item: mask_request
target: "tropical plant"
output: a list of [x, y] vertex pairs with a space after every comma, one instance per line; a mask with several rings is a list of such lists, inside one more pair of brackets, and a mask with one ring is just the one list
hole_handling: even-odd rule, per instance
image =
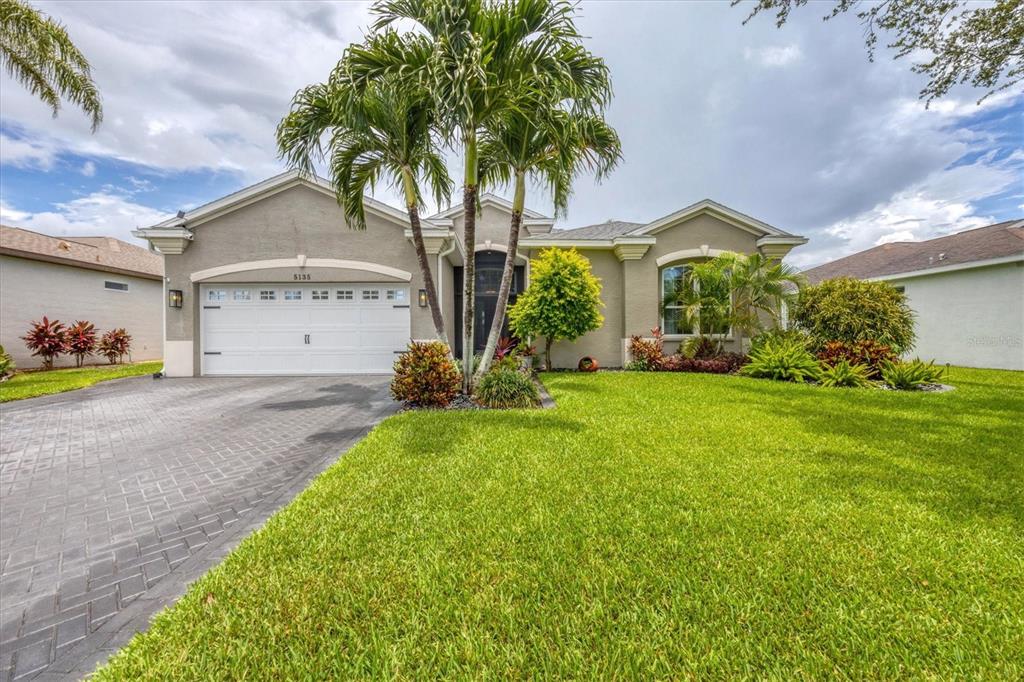
[[62, 98], [80, 107], [91, 119], [91, 126], [94, 133], [102, 121], [103, 115], [100, 95], [92, 79], [90, 64], [72, 41], [65, 28], [59, 22], [20, 0], [0, 0], [0, 58], [6, 71], [50, 108], [54, 117], [58, 115]]
[[522, 338], [540, 336], [544, 338], [545, 368], [552, 369], [551, 348], [554, 342], [562, 340], [574, 340], [588, 332], [598, 329], [603, 323], [600, 280], [592, 274], [590, 261], [574, 249], [547, 248], [530, 262], [531, 281], [509, 312], [510, 324], [515, 334]]
[[804, 331], [797, 329], [780, 329], [776, 328], [766, 330], [752, 339], [751, 344], [750, 352], [760, 347], [769, 342], [790, 342], [798, 344], [806, 348], [810, 349], [813, 344], [811, 339]]
[[898, 361], [898, 357], [890, 347], [869, 339], [865, 339], [852, 344], [841, 341], [828, 341], [817, 355], [819, 360], [823, 365], [832, 366], [838, 362], [844, 360], [851, 364], [859, 364], [865, 366], [871, 378], [878, 378], [882, 363]]
[[713, 345], [715, 354], [723, 352], [725, 339], [729, 332], [733, 313], [731, 276], [725, 260], [717, 258], [690, 265], [672, 289], [665, 291], [662, 306], [663, 313], [670, 306], [678, 310], [687, 327], [692, 328], [698, 337], [707, 337]]
[[15, 363], [10, 354], [5, 351], [4, 347], [0, 344], [0, 382], [12, 374], [15, 367]]
[[117, 328], [106, 332], [102, 335], [96, 347], [97, 353], [107, 358], [108, 362], [112, 364], [122, 363], [124, 356], [130, 353], [132, 337], [128, 334], [124, 328]]
[[698, 335], [687, 338], [680, 346], [679, 353], [687, 358], [706, 359], [714, 357], [718, 354], [718, 348], [714, 341], [708, 337], [703, 335]]
[[[601, 82], [606, 80], [604, 65], [582, 47], [582, 38], [574, 24], [575, 5], [547, 0], [512, 0], [496, 3], [479, 0], [378, 0], [371, 10], [378, 18], [365, 44], [351, 46], [346, 54], [347, 74], [357, 83], [366, 84], [390, 74], [432, 93], [441, 116], [441, 128], [446, 138], [459, 143], [463, 157], [464, 244], [474, 245], [479, 181], [478, 138], [481, 130], [497, 114], [506, 111], [527, 92], [559, 92], [572, 100], [589, 89], [587, 101], [610, 98], [610, 91], [599, 93]], [[474, 348], [475, 263], [470, 257], [464, 266], [463, 317], [463, 348]], [[467, 351], [463, 356], [464, 391], [471, 393], [473, 354]], [[402, 21], [414, 23], [418, 31], [399, 34], [392, 25]]]
[[459, 371], [446, 344], [437, 340], [427, 342], [411, 342], [406, 351], [399, 356], [394, 365], [394, 375], [391, 385], [392, 396], [397, 400], [424, 407], [447, 407], [458, 394], [461, 383]]
[[783, 337], [770, 338], [751, 350], [748, 363], [739, 372], [750, 377], [799, 382], [815, 381], [820, 378], [821, 370], [818, 362], [803, 344], [796, 340]]
[[495, 366], [493, 370], [484, 375], [478, 383], [474, 394], [477, 401], [487, 407], [503, 409], [535, 407], [540, 401], [539, 392], [532, 378], [524, 373]]
[[45, 315], [40, 322], [33, 321], [27, 334], [21, 338], [33, 355], [42, 358], [44, 369], [52, 369], [55, 358], [67, 351], [67, 329], [59, 320], [50, 321]]
[[631, 360], [628, 364], [628, 368], [634, 371], [657, 371], [660, 367], [664, 355], [663, 344], [663, 334], [659, 326], [651, 330], [651, 338], [646, 338], [636, 335], [631, 337], [628, 348]]
[[714, 258], [728, 275], [732, 306], [729, 322], [738, 348], [742, 353], [745, 336], [753, 337], [764, 330], [764, 317], [768, 316], [772, 328], [781, 328], [783, 305], [791, 305], [796, 298], [795, 292], [806, 282], [797, 270], [777, 260], [768, 258], [759, 253], [743, 254], [728, 252]]
[[843, 341], [851, 344], [863, 340], [871, 340], [888, 346], [899, 355], [912, 348], [914, 341], [914, 315], [903, 293], [885, 281], [867, 281], [850, 278], [835, 278], [801, 289], [793, 310], [792, 318], [795, 324], [810, 334], [816, 347], [820, 349], [829, 341]]
[[433, 133], [436, 120], [435, 105], [425, 93], [393, 78], [382, 79], [357, 90], [344, 77], [344, 65], [340, 64], [327, 82], [306, 87], [295, 95], [290, 112], [278, 125], [277, 136], [280, 153], [292, 166], [307, 174], [314, 174], [314, 162], [327, 162], [338, 200], [351, 228], [366, 229], [364, 195], [381, 179], [403, 192], [415, 250], [437, 338], [449, 348], [440, 304], [422, 233], [419, 211], [423, 199], [420, 187], [425, 182], [438, 205], [448, 200], [453, 187]]
[[92, 355], [96, 347], [97, 339], [94, 325], [87, 321], [76, 321], [75, 324], [68, 328], [66, 332], [67, 352], [75, 357], [77, 367], [81, 367], [86, 356]]
[[505, 260], [492, 323], [484, 353], [485, 362], [476, 370], [478, 379], [487, 369], [490, 350], [495, 344], [502, 328], [512, 282], [524, 207], [527, 177], [532, 177], [546, 185], [553, 199], [556, 217], [563, 215], [567, 209], [573, 178], [582, 169], [593, 170], [600, 179], [614, 167], [621, 157], [621, 145], [616, 133], [600, 115], [568, 110], [564, 101], [556, 91], [542, 97], [530, 91], [525, 102], [493, 117], [481, 133], [479, 150], [481, 186], [513, 185], [513, 204]]
[[881, 367], [881, 376], [886, 385], [898, 390], [918, 390], [924, 385], [935, 384], [940, 381], [944, 373], [943, 368], [934, 366], [934, 361], [926, 363], [918, 358], [907, 362], [886, 362]]
[[733, 365], [730, 359], [722, 358], [690, 358], [680, 355], [674, 355], [663, 358], [658, 368], [659, 371], [725, 374], [733, 372]]
[[830, 387], [866, 387], [871, 385], [870, 368], [862, 364], [851, 364], [847, 359], [840, 359], [832, 364], [822, 363], [820, 381], [823, 386]]

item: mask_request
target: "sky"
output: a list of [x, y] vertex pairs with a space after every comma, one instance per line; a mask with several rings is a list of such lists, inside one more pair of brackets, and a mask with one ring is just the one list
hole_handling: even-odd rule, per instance
[[[890, 241], [925, 239], [1024, 215], [1024, 97], [1018, 87], [976, 103], [983, 92], [962, 87], [927, 108], [917, 96], [924, 79], [882, 49], [874, 62], [868, 60], [858, 19], [848, 15], [823, 23], [821, 4], [795, 10], [782, 30], [766, 15], [742, 25], [750, 7], [722, 2], [582, 2], [578, 24], [589, 48], [608, 62], [616, 94], [606, 116], [622, 137], [624, 161], [599, 185], [590, 177], [578, 178], [568, 214], [555, 227], [571, 228], [614, 219], [648, 222], [707, 197], [812, 241], [792, 253], [787, 261], [803, 268]], [[347, 45], [362, 38], [370, 23], [368, 3], [92, 2], [41, 2], [36, 6], [60, 20], [89, 60], [104, 103], [105, 121], [93, 135], [86, 116], [69, 105], [56, 117], [5, 73], [0, 78], [0, 220], [6, 224], [64, 236], [105, 234], [136, 242], [130, 232], [284, 171], [276, 152], [274, 130], [297, 89], [325, 79]], [[550, 215], [552, 205], [540, 187], [530, 187], [527, 206]], [[374, 196], [398, 207], [401, 201], [387, 187], [378, 187]]]

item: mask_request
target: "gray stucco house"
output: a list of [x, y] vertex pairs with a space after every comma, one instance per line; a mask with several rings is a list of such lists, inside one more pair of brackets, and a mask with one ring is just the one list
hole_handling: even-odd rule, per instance
[[[31, 324], [44, 316], [71, 325], [77, 320], [88, 320], [95, 325], [98, 333], [123, 326], [133, 338], [131, 356], [133, 361], [154, 360], [162, 358], [163, 259], [158, 253], [109, 237], [56, 237], [14, 227], [0, 226], [0, 342], [21, 370], [41, 366], [40, 359], [31, 355], [21, 339]], [[74, 366], [73, 357], [61, 356], [54, 366]], [[97, 356], [93, 362], [107, 362]]]
[[915, 315], [916, 340], [913, 355], [961, 366], [1018, 370], [1024, 370], [1024, 220], [1012, 220], [920, 242], [894, 242], [880, 245], [808, 270], [804, 273], [812, 284], [838, 277], [887, 281], [904, 292]]
[[[167, 300], [181, 300], [180, 307], [166, 309], [165, 371], [168, 376], [275, 374], [387, 373], [409, 340], [433, 337], [429, 313], [419, 294], [421, 284], [406, 212], [367, 198], [367, 229], [349, 230], [328, 181], [287, 172], [138, 232], [165, 256]], [[686, 264], [726, 251], [759, 252], [778, 259], [806, 240], [707, 199], [645, 224], [615, 221], [571, 230], [553, 230], [553, 219], [531, 210], [524, 213], [514, 292], [521, 292], [529, 282], [529, 258], [545, 247], [576, 248], [589, 258], [603, 286], [605, 326], [573, 343], [555, 344], [555, 365], [573, 368], [583, 355], [594, 356], [605, 368], [623, 365], [629, 337], [662, 325], [670, 349], [688, 335], [675, 317], [663, 321], [659, 305], [664, 284], [681, 275]], [[432, 263], [450, 339], [461, 356], [461, 276], [466, 257], [476, 258], [477, 277], [478, 345], [482, 348], [492, 318], [511, 212], [510, 203], [489, 194], [482, 197], [475, 245], [461, 243], [463, 215], [459, 206], [423, 220], [424, 237]]]

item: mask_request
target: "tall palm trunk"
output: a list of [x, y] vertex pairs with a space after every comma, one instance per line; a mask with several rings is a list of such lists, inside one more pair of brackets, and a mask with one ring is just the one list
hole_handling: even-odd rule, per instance
[[419, 215], [417, 194], [411, 169], [405, 168], [403, 172], [403, 182], [407, 207], [415, 249], [424, 283], [429, 308], [431, 313], [436, 335], [449, 349], [449, 354], [454, 356], [445, 331], [442, 313], [434, 279], [429, 263], [422, 234], [422, 230]]
[[476, 129], [465, 133], [465, 181], [463, 195], [464, 223], [464, 244], [467, 254], [464, 267], [463, 288], [463, 390], [467, 395], [472, 393], [473, 382], [475, 293], [475, 229], [477, 190], [478, 181]]
[[521, 224], [525, 201], [525, 175], [521, 172], [516, 172], [514, 196], [506, 256], [493, 319], [483, 356], [477, 370], [475, 380], [479, 380], [489, 369], [503, 326], [514, 273], [515, 260], [517, 252]]

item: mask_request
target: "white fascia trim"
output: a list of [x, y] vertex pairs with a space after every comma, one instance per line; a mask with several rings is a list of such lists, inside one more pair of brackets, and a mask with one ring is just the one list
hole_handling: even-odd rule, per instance
[[153, 237], [164, 238], [180, 238], [188, 240], [193, 240], [194, 236], [192, 232], [186, 228], [182, 227], [152, 227], [136, 229], [131, 232], [133, 236], [144, 239], [149, 239]]
[[[513, 208], [512, 202], [491, 193], [484, 193], [479, 199], [479, 203], [481, 207], [488, 205], [496, 206], [502, 208], [511, 212]], [[463, 209], [461, 204], [452, 207], [446, 210], [430, 216], [430, 220], [437, 218], [452, 218], [462, 213]], [[524, 216], [532, 219], [537, 219], [554, 220], [544, 215], [530, 209], [524, 208], [523, 213]]]
[[755, 234], [782, 236], [791, 236], [781, 230], [761, 221], [741, 213], [709, 199], [701, 201], [631, 231], [628, 235], [638, 235], [653, 234], [677, 222], [702, 213], [709, 213], [739, 228]]
[[530, 238], [520, 241], [520, 246], [532, 248], [546, 248], [550, 247], [588, 249], [612, 249], [616, 246], [633, 244], [650, 246], [656, 244], [656, 237], [633, 237], [628, 235], [607, 240], [579, 240], [557, 239], [540, 239]]
[[875, 277], [864, 278], [869, 281], [883, 281], [914, 278], [949, 272], [972, 269], [1017, 262], [1024, 262], [1024, 253], [992, 259], [942, 266]]
[[713, 248], [703, 244], [702, 247], [680, 250], [663, 255], [656, 259], [656, 266], [661, 267], [675, 261], [698, 258], [713, 258], [725, 254], [728, 250]]
[[306, 258], [300, 255], [293, 258], [285, 258], [243, 262], [220, 266], [199, 271], [190, 274], [189, 278], [191, 282], [196, 283], [218, 276], [274, 268], [300, 268], [321, 267], [359, 270], [389, 276], [407, 282], [411, 281], [412, 273], [403, 270], [375, 263], [342, 259], [320, 258]]
[[759, 247], [766, 245], [789, 245], [798, 246], [808, 243], [809, 239], [801, 236], [784, 236], [768, 235], [757, 240], [756, 245]]

